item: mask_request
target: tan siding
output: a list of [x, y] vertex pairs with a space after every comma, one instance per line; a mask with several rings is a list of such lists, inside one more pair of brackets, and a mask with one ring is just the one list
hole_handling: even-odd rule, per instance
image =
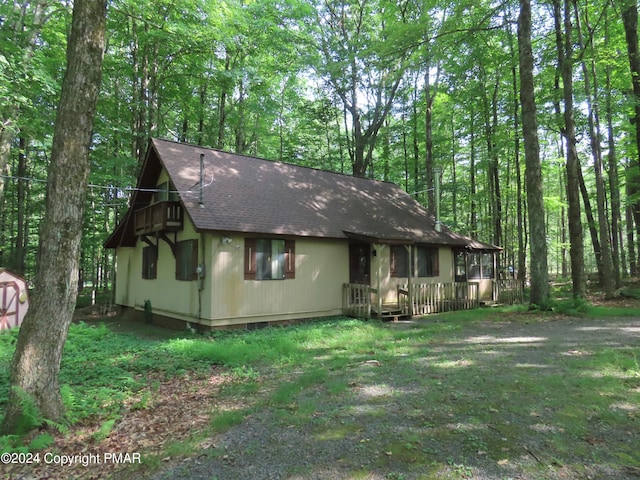
[[338, 314], [341, 310], [342, 284], [348, 281], [348, 245], [346, 241], [337, 241], [299, 238], [295, 240], [295, 256], [296, 266], [294, 279], [278, 280], [244, 280], [244, 237], [227, 235], [231, 243], [222, 242], [222, 235], [213, 236], [212, 246], [213, 254], [212, 275], [214, 279], [213, 294], [213, 320], [221, 324], [243, 322], [247, 323], [271, 320], [308, 317]]
[[[118, 274], [116, 292], [117, 303], [143, 310], [145, 301], [150, 301], [153, 313], [194, 321], [198, 317], [199, 303], [199, 295], [201, 295], [201, 318], [209, 318], [211, 314], [211, 279], [208, 271], [204, 282], [202, 292], [198, 291], [198, 281], [175, 281], [175, 258], [168, 244], [163, 240], [159, 241], [157, 273], [157, 279], [142, 279], [142, 252], [146, 244], [139, 239], [135, 248], [118, 248]], [[196, 238], [199, 242], [199, 263], [203, 262], [201, 257], [202, 253], [201, 238], [193, 229], [191, 222], [187, 220], [183, 231], [178, 233], [177, 241], [186, 240]], [[205, 245], [205, 255], [210, 256], [211, 252], [207, 253]], [[173, 234], [168, 236], [173, 242]]]
[[[375, 248], [377, 253], [376, 257], [372, 257], [372, 287], [376, 289], [376, 277], [378, 265], [380, 265], [380, 281], [382, 293], [383, 303], [392, 303], [397, 301], [397, 286], [408, 282], [407, 277], [391, 277], [390, 264], [390, 254], [391, 248], [387, 245], [376, 245]], [[438, 253], [439, 259], [439, 275], [432, 277], [417, 277], [415, 283], [429, 283], [450, 282], [454, 282], [453, 267], [453, 250], [449, 247], [441, 246]]]

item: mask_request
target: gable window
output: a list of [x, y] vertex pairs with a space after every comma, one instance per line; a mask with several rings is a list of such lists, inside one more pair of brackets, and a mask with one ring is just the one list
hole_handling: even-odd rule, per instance
[[158, 251], [157, 246], [148, 246], [143, 248], [142, 269], [142, 279], [157, 279], [157, 267]]
[[197, 278], [198, 246], [198, 240], [196, 239], [181, 241], [176, 243], [176, 271], [175, 276], [176, 280], [180, 280], [189, 281], [198, 279]]
[[252, 280], [269, 280], [288, 279], [295, 278], [295, 242], [291, 240], [275, 239], [266, 238], [252, 239], [247, 238], [245, 241], [245, 264], [244, 273], [245, 279]]
[[[412, 247], [414, 256], [417, 257], [417, 277], [430, 277], [439, 275], [438, 249], [434, 247], [421, 246]], [[409, 270], [413, 275], [415, 272], [415, 266], [413, 265], [409, 268], [410, 261], [408, 252], [405, 246], [400, 245], [391, 247], [391, 277], [409, 277]]]
[[152, 203], [156, 203], [170, 201], [178, 201], [179, 199], [177, 192], [171, 188], [169, 182], [164, 182], [157, 186], [155, 191], [153, 195], [153, 199]]

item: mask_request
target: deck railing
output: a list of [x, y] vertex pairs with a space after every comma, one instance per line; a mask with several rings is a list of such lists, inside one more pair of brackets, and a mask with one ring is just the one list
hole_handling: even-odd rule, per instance
[[371, 318], [372, 311], [372, 307], [376, 302], [377, 290], [368, 285], [360, 284], [351, 284], [345, 283], [343, 286], [343, 313], [346, 315], [358, 318]]
[[399, 285], [397, 290], [399, 307], [403, 313], [415, 316], [457, 310], [477, 308], [479, 305], [479, 284], [476, 282], [447, 282], [445, 283], [429, 283], [413, 284], [411, 287], [412, 294], [410, 298], [408, 285]]
[[523, 303], [523, 284], [521, 279], [499, 279], [494, 281], [492, 285], [493, 289], [493, 293], [492, 296], [494, 301], [501, 304], [506, 304], [510, 305]]
[[[444, 283], [420, 283], [411, 285], [411, 297], [408, 284], [398, 285], [397, 290], [397, 309], [407, 316], [418, 316], [449, 311], [471, 309], [480, 307], [480, 284], [476, 282], [446, 282]], [[357, 284], [343, 284], [343, 311], [345, 315], [361, 318], [370, 318], [374, 313], [378, 299], [376, 290], [367, 285]], [[515, 279], [500, 279], [492, 282], [492, 300], [497, 303], [508, 304], [523, 303], [523, 294], [522, 281]]]
[[135, 212], [135, 216], [134, 229], [135, 235], [140, 235], [162, 231], [178, 231], [183, 229], [183, 215], [182, 208], [179, 202], [175, 201], [163, 201], [140, 209]]

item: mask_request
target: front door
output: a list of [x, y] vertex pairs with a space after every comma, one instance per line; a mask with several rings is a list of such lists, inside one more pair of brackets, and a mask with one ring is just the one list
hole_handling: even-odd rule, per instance
[[455, 270], [455, 282], [467, 282], [467, 257], [466, 252], [462, 251], [458, 251], [454, 253], [455, 265], [454, 264]]
[[362, 243], [352, 243], [349, 247], [349, 261], [350, 283], [355, 284], [363, 284], [370, 285], [370, 245]]

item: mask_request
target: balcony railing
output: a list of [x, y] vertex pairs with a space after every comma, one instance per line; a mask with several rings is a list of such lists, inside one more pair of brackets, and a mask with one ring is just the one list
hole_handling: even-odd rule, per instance
[[179, 202], [175, 201], [165, 201], [150, 205], [136, 211], [134, 225], [135, 235], [138, 236], [158, 232], [169, 232], [178, 231], [183, 229], [183, 210]]

